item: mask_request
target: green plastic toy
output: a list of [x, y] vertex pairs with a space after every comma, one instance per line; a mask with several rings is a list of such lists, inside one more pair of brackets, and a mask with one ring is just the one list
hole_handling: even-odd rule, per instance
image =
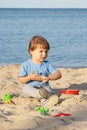
[[13, 103], [12, 102], [12, 100], [13, 96], [10, 94], [8, 93], [4, 95], [4, 101], [8, 103], [9, 104]]
[[37, 106], [36, 109], [36, 111], [39, 111], [41, 115], [46, 115], [47, 113], [48, 111], [49, 113], [49, 109], [47, 108]]

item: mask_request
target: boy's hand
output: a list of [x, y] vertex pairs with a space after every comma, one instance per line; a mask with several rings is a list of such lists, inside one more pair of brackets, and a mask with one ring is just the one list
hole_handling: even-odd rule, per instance
[[42, 84], [48, 81], [49, 79], [50, 78], [42, 75], [36, 74], [35, 74], [33, 70], [32, 72], [29, 76], [30, 80], [42, 81], [41, 84]]
[[42, 84], [49, 81], [49, 77], [43, 76], [42, 75], [42, 80], [41, 84]]
[[43, 81], [42, 75], [36, 74], [35, 75], [34, 71], [32, 71], [31, 74], [30, 74], [27, 76], [23, 76], [19, 77], [19, 81], [22, 83], [26, 83], [32, 80], [41, 81]]
[[38, 74], [35, 74], [33, 70], [31, 74], [29, 74], [29, 78], [30, 80], [43, 81], [43, 79], [46, 77]]

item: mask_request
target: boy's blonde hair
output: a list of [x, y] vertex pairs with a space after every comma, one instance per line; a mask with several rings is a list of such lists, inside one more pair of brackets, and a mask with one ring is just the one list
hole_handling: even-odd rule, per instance
[[32, 38], [29, 43], [28, 51], [30, 54], [30, 49], [32, 51], [36, 49], [37, 47], [38, 46], [47, 50], [47, 52], [50, 48], [50, 46], [48, 42], [44, 37], [40, 36], [36, 36], [32, 37]]

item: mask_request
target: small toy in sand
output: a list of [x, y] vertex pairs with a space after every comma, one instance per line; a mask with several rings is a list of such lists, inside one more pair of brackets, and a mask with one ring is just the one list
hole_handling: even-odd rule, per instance
[[78, 95], [79, 94], [79, 90], [62, 90], [61, 89], [60, 94], [71, 94]]
[[70, 116], [70, 114], [68, 113], [61, 113], [63, 112], [56, 114], [55, 113], [54, 117], [66, 116]]
[[8, 103], [9, 104], [13, 103], [12, 102], [12, 100], [13, 96], [10, 94], [8, 93], [4, 95], [4, 101]]
[[37, 106], [36, 109], [36, 111], [39, 111], [41, 115], [46, 115], [47, 112], [49, 112], [49, 109], [47, 108]]

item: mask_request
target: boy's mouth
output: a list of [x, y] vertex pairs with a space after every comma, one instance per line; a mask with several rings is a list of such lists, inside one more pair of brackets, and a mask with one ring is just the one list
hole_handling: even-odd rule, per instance
[[47, 57], [42, 57], [40, 58], [44, 60], [46, 58]]

